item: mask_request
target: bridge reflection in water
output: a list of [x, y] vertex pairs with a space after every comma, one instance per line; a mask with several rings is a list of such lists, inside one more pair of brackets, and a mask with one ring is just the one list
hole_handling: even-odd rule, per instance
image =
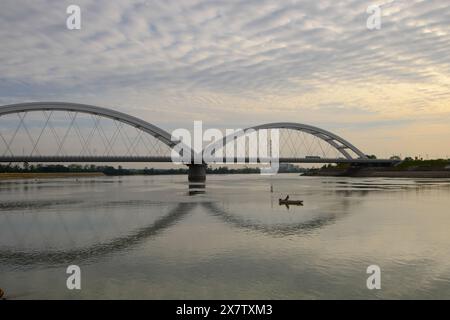
[[189, 188], [189, 195], [192, 196], [200, 194], [204, 194], [206, 191], [206, 186], [205, 182], [189, 182], [188, 186]]
[[[93, 178], [77, 182], [68, 179], [0, 182], [0, 270], [2, 286], [11, 295], [33, 292], [29, 297], [48, 298], [187, 298], [228, 297], [249, 298], [257, 296], [263, 298], [359, 297], [366, 294], [364, 274], [367, 266], [374, 261], [381, 261], [385, 268], [395, 266], [399, 279], [393, 288], [401, 287], [406, 265], [417, 262], [407, 275], [408, 279], [420, 279], [422, 272], [436, 280], [430, 291], [441, 288], [436, 297], [448, 289], [445, 285], [448, 274], [442, 272], [448, 264], [445, 233], [448, 220], [446, 212], [449, 202], [450, 181], [443, 180], [316, 178], [287, 175], [264, 177], [257, 175], [223, 176], [215, 175], [210, 177], [208, 193], [188, 196], [184, 179], [178, 176], [154, 177]], [[78, 292], [68, 291], [65, 286], [67, 265], [77, 264], [82, 268], [83, 289]], [[277, 198], [288, 190], [293, 197], [305, 200], [304, 207], [293, 207], [289, 210], [277, 203]], [[429, 263], [429, 251], [437, 249], [441, 253]], [[392, 298], [412, 291], [409, 287], [388, 296]], [[413, 294], [420, 291], [420, 284], [413, 288]], [[406, 232], [398, 233], [398, 225]]]
[[[9, 265], [26, 266], [31, 265], [46, 264], [53, 265], [57, 264], [66, 265], [76, 261], [80, 262], [94, 260], [103, 256], [118, 253], [139, 245], [158, 236], [163, 232], [173, 227], [195, 211], [199, 207], [203, 209], [210, 215], [235, 228], [275, 237], [283, 237], [293, 235], [300, 235], [309, 233], [333, 223], [343, 215], [341, 214], [332, 214], [315, 217], [308, 221], [293, 223], [287, 223], [267, 224], [255, 222], [242, 218], [235, 214], [228, 212], [217, 203], [208, 201], [201, 201], [197, 202], [182, 202], [177, 205], [166, 214], [147, 226], [143, 227], [131, 232], [127, 235], [118, 237], [108, 241], [82, 247], [59, 250], [39, 249], [27, 251], [19, 248], [11, 249], [0, 249], [0, 261], [4, 264]], [[341, 202], [342, 209], [344, 209], [349, 205], [347, 200], [344, 197]], [[341, 210], [344, 214], [347, 210]], [[61, 228], [68, 228], [65, 225]]]

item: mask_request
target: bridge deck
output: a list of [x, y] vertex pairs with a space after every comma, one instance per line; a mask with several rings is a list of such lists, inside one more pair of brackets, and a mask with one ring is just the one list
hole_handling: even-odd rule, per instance
[[[167, 162], [172, 162], [171, 157], [155, 156], [144, 156], [140, 157], [124, 156], [0, 156], [0, 163], [20, 163], [24, 162], [47, 163], [65, 163], [69, 162], [76, 163], [76, 162], [83, 163], [92, 162], [90, 163], [107, 162], [113, 163], [122, 162], [124, 163], [129, 162], [156, 163]], [[357, 159], [335, 158], [285, 158], [281, 157], [278, 161], [280, 163], [321, 163], [325, 164], [330, 163], [371, 164], [394, 164], [400, 161], [396, 160], [386, 159]], [[241, 159], [233, 158], [235, 159], [224, 159], [220, 162], [214, 162], [217, 164], [247, 164], [268, 163], [273, 159], [265, 158], [251, 159], [247, 158]]]

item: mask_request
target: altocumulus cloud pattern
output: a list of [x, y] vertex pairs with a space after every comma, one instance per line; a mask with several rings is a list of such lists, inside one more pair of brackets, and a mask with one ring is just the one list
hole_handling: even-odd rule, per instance
[[[82, 30], [68, 31], [65, 25], [67, 2], [4, 0], [0, 17], [0, 40], [2, 44], [0, 72], [0, 104], [34, 101], [69, 101], [101, 105], [117, 105], [122, 111], [140, 116], [151, 112], [155, 122], [178, 128], [182, 122], [171, 119], [202, 120], [216, 126], [240, 126], [288, 119], [329, 128], [348, 128], [350, 139], [374, 135], [373, 128], [410, 127], [419, 130], [416, 123], [427, 121], [430, 133], [441, 137], [447, 135], [443, 124], [448, 123], [449, 80], [450, 4], [441, 0], [380, 1], [382, 25], [380, 30], [368, 30], [366, 26], [368, 2], [359, 0], [287, 1], [254, 0], [212, 1], [199, 0], [173, 1], [76, 1], [82, 10]], [[352, 130], [367, 130], [366, 134]]]

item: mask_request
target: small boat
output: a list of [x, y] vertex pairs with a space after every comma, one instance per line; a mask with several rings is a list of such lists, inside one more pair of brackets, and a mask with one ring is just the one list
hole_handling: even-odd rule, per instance
[[301, 200], [293, 200], [279, 199], [279, 205], [292, 205], [301, 206], [303, 205], [303, 201]]

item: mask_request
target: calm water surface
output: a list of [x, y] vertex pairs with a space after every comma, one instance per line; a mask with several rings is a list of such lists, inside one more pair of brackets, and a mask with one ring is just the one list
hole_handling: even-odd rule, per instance
[[[284, 174], [271, 177], [255, 175], [208, 176], [206, 194], [189, 195], [185, 176], [148, 176], [12, 181], [0, 181], [0, 285], [12, 298], [65, 299], [78, 298], [117, 299], [243, 299], [426, 298], [450, 299], [450, 180], [334, 178], [300, 177], [295, 174]], [[82, 272], [82, 291], [66, 290], [66, 267], [72, 264], [80, 265]], [[368, 290], [366, 286], [366, 268], [373, 264], [379, 265], [382, 273], [382, 290]], [[287, 194], [292, 198], [304, 200], [304, 206], [278, 206], [278, 198]]]

